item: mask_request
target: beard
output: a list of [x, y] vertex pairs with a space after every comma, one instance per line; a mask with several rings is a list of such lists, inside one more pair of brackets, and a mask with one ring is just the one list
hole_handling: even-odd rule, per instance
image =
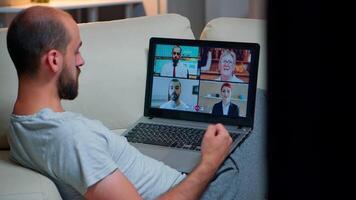
[[179, 59], [172, 59], [173, 63], [173, 66], [176, 67], [178, 63]]
[[169, 99], [173, 101], [177, 101], [179, 99], [179, 95], [177, 93], [173, 92], [169, 95]]
[[57, 86], [58, 94], [60, 98], [61, 99], [72, 100], [76, 98], [78, 94], [78, 79], [80, 71], [77, 67], [77, 74], [76, 79], [71, 78], [71, 74], [69, 73], [68, 68], [66, 64], [63, 65], [64, 68], [59, 77]]

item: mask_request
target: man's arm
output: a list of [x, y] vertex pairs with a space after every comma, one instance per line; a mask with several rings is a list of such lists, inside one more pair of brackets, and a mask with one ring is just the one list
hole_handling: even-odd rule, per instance
[[90, 186], [85, 194], [85, 199], [92, 200], [104, 199], [107, 200], [123, 200], [127, 199], [134, 200], [142, 200], [136, 189], [130, 181], [118, 170], [116, 170], [111, 174], [98, 182], [92, 186]]
[[[160, 200], [169, 199], [174, 199], [178, 200], [183, 199], [199, 199], [199, 198], [215, 174], [221, 164], [225, 159], [229, 152], [232, 140], [227, 131], [220, 123], [216, 125], [210, 125], [205, 133], [202, 144], [202, 149], [201, 151], [202, 155], [200, 163], [198, 165], [183, 181], [173, 188], [159, 197]], [[85, 195], [86, 199], [105, 199], [109, 200], [113, 199], [117, 200], [126, 199], [142, 199], [133, 185], [122, 173], [117, 170], [112, 174], [108, 176], [94, 185], [89, 187]]]

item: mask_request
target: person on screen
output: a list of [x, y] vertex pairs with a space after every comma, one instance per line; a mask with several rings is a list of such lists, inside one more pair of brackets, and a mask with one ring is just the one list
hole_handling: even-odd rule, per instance
[[165, 103], [160, 106], [160, 108], [169, 109], [185, 110], [189, 109], [189, 106], [183, 102], [180, 98], [181, 92], [182, 92], [181, 85], [180, 81], [177, 79], [172, 79], [170, 82], [168, 90], [168, 102]]
[[234, 75], [234, 71], [236, 64], [236, 55], [233, 51], [229, 50], [223, 50], [219, 60], [218, 66], [220, 74], [220, 75], [216, 80], [222, 81], [235, 82], [245, 82]]
[[222, 101], [213, 105], [212, 114], [218, 116], [222, 116], [235, 117], [235, 118], [239, 116], [239, 107], [235, 104], [232, 103], [231, 100], [232, 87], [230, 83], [226, 82], [222, 84], [220, 92], [221, 93]]
[[181, 47], [177, 45], [172, 48], [172, 61], [170, 61], [164, 65], [162, 67], [160, 74], [160, 76], [166, 76], [182, 78], [189, 78], [189, 74], [188, 67], [184, 64], [180, 62], [182, 51]]

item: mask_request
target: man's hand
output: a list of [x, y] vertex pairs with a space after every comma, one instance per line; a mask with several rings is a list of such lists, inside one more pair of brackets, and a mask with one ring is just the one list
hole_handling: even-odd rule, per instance
[[217, 170], [218, 168], [225, 159], [229, 152], [232, 143], [232, 139], [229, 134], [228, 132], [222, 124], [218, 124], [214, 125], [209, 125], [204, 136], [202, 143], [202, 150], [201, 148], [202, 158], [201, 163], [202, 165], [206, 165], [208, 167], [212, 167], [212, 170]]
[[202, 143], [202, 147], [201, 151], [202, 155], [201, 161], [198, 165], [183, 181], [166, 193], [161, 196], [158, 200], [178, 200], [195, 199], [199, 199], [201, 195], [204, 191], [210, 181], [214, 176], [219, 167], [225, 159], [229, 152], [232, 141], [232, 139], [227, 131], [221, 123], [216, 125], [209, 125], [204, 136]]

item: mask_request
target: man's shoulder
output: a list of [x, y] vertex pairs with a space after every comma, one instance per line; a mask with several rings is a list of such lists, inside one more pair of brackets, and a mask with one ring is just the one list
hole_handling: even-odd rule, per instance
[[189, 107], [185, 102], [181, 101], [179, 106], [181, 110], [182, 109], [185, 110], [189, 109]]
[[50, 109], [46, 108], [41, 110], [37, 113], [33, 115], [25, 116], [20, 116], [12, 115], [10, 122], [13, 126], [21, 127], [17, 130], [22, 130], [26, 132], [26, 130], [30, 131], [45, 132], [49, 134], [57, 135], [60, 137], [73, 136], [73, 134], [79, 134], [91, 130], [106, 129], [104, 125], [100, 122], [96, 120], [89, 119], [78, 113], [70, 112], [69, 111], [63, 112], [55, 112]]
[[166, 62], [163, 66], [173, 66], [173, 62], [170, 60]]
[[188, 65], [185, 63], [179, 62], [178, 65], [179, 66], [183, 68], [188, 68]]
[[162, 104], [161, 104], [160, 108], [170, 108], [171, 106], [171, 101], [167, 101], [169, 102], [166, 102]]
[[172, 67], [173, 65], [174, 64], [170, 61], [168, 62], [164, 64], [163, 63], [162, 69], [168, 69]]
[[84, 130], [100, 128], [104, 127], [102, 123], [99, 121], [88, 118], [79, 113], [72, 112], [70, 111], [65, 111], [67, 112], [58, 113], [54, 113], [45, 116], [47, 119], [49, 123], [53, 123], [59, 125], [60, 125], [64, 128], [69, 128], [73, 130], [79, 130], [84, 129]]
[[171, 63], [167, 63], [165, 64], [161, 67], [160, 74], [166, 76], [168, 76], [170, 71], [172, 67], [172, 64]]

